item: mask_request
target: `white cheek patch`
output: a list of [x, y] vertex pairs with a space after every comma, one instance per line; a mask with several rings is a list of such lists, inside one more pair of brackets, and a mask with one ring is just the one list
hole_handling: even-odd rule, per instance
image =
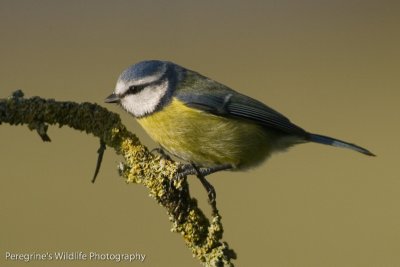
[[168, 88], [168, 83], [169, 82], [165, 81], [160, 84], [151, 86], [148, 86], [138, 93], [136, 94], [131, 94], [127, 95], [121, 100], [121, 104], [123, 108], [136, 117], [140, 117], [147, 114], [154, 112], [157, 106], [160, 102], [162, 98], [166, 93]]

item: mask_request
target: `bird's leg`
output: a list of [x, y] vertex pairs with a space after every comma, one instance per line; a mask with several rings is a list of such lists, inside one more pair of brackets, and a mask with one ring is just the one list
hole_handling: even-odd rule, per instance
[[205, 175], [201, 173], [199, 168], [193, 164], [192, 163], [192, 168], [197, 172], [196, 175], [198, 179], [199, 179], [203, 186], [206, 190], [208, 195], [208, 199], [211, 206], [212, 206], [213, 212], [213, 213], [217, 213], [216, 202], [216, 192], [214, 187], [206, 180]]
[[213, 214], [218, 214], [218, 211], [216, 205], [216, 192], [213, 186], [206, 180], [205, 176], [206, 176], [215, 172], [223, 170], [231, 169], [232, 165], [228, 164], [220, 165], [214, 167], [204, 168], [200, 168], [195, 165], [196, 164], [190, 163], [192, 164], [187, 164], [183, 165], [179, 174], [180, 177], [185, 177], [188, 175], [196, 175], [206, 190], [208, 195], [208, 199], [210, 204], [212, 208]]

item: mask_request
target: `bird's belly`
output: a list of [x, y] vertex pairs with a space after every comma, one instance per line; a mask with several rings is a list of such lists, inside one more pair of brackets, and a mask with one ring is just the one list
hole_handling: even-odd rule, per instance
[[143, 117], [137, 120], [150, 136], [172, 154], [180, 158], [194, 163], [200, 166], [210, 167], [225, 164], [230, 164], [236, 168], [242, 169], [254, 166], [262, 162], [273, 150], [273, 144], [277, 138], [277, 134], [266, 130], [262, 127], [251, 122], [219, 116], [195, 109], [189, 108], [175, 98], [171, 103], [160, 111], [154, 113], [149, 116]]

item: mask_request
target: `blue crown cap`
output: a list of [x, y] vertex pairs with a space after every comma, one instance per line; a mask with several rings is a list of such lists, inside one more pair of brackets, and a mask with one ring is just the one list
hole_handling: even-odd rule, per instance
[[161, 76], [165, 73], [166, 69], [167, 62], [158, 60], [148, 60], [146, 61], [142, 61], [129, 67], [121, 74], [120, 79], [125, 80], [134, 80], [152, 76]]

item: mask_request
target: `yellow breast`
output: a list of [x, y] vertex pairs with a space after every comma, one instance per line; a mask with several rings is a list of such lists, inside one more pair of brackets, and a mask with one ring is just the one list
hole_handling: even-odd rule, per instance
[[247, 168], [258, 164], [262, 161], [270, 154], [271, 150], [270, 144], [275, 140], [276, 134], [272, 132], [268, 132], [262, 127], [254, 123], [242, 120], [218, 116], [196, 109], [188, 107], [174, 97], [171, 102], [161, 110], [137, 120], [149, 135], [172, 154], [187, 161], [193, 162], [200, 166], [210, 167], [225, 164], [231, 164], [237, 168]]

